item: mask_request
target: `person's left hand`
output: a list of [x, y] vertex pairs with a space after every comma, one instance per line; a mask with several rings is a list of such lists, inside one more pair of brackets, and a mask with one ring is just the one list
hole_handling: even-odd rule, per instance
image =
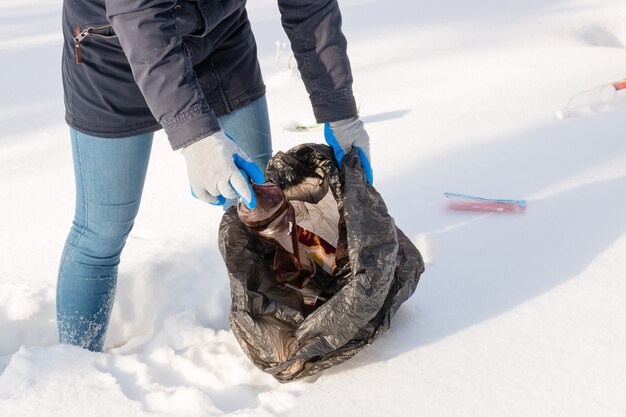
[[262, 172], [235, 142], [235, 141], [221, 130], [211, 135], [189, 145], [181, 151], [186, 160], [188, 174], [193, 196], [212, 205], [223, 205], [227, 199], [234, 199], [240, 196], [248, 208], [253, 209], [256, 205], [254, 194], [248, 181], [248, 177], [259, 184], [265, 182], [264, 176]]
[[340, 167], [344, 155], [350, 152], [353, 147], [357, 149], [361, 160], [361, 164], [364, 170], [367, 182], [373, 184], [373, 173], [371, 165], [370, 152], [370, 140], [362, 122], [357, 115], [356, 117], [328, 123], [325, 123], [324, 129], [326, 142], [332, 147], [337, 161]]

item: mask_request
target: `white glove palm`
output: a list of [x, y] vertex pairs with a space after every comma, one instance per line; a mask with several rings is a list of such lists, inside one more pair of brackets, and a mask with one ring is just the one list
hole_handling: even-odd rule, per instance
[[251, 159], [245, 154], [241, 148], [222, 131], [220, 131], [210, 136], [202, 139], [182, 149], [182, 153], [186, 160], [189, 180], [194, 194], [200, 200], [216, 205], [224, 204], [225, 199], [234, 199], [240, 196], [248, 206], [252, 200], [252, 192], [247, 179], [234, 162], [236, 157], [240, 158], [252, 164]]

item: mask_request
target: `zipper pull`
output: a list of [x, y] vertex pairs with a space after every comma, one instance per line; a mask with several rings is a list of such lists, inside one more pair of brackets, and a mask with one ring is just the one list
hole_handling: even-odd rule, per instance
[[87, 29], [82, 31], [78, 25], [75, 28], [73, 33], [75, 37], [74, 38], [76, 64], [82, 64], [82, 55], [80, 47], [80, 42], [86, 37], [90, 35], [91, 29]]

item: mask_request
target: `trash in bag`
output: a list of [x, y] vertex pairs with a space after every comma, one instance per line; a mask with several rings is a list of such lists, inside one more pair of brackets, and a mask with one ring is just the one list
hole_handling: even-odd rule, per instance
[[[305, 223], [310, 230], [321, 228], [332, 242], [337, 241], [339, 215], [336, 203], [329, 190], [327, 194], [332, 203], [316, 205], [308, 203], [299, 199], [288, 201], [282, 189], [272, 182], [251, 185], [257, 203], [254, 209], [249, 208], [240, 200], [237, 209], [240, 220], [255, 231], [258, 236], [276, 246], [273, 263], [274, 277], [279, 286], [297, 291], [302, 294], [304, 304], [314, 307], [318, 300], [327, 301], [320, 295], [333, 281], [332, 273], [334, 269], [336, 248], [322, 237], [302, 227]], [[313, 187], [320, 188], [318, 184], [312, 184]]]
[[366, 180], [356, 150], [344, 156], [341, 171], [337, 167], [331, 148], [325, 145], [307, 144], [298, 146], [285, 153], [279, 152], [270, 160], [266, 172], [267, 184], [253, 184], [258, 207], [249, 211], [243, 204], [231, 208], [224, 214], [219, 231], [220, 250], [229, 274], [232, 300], [230, 315], [231, 328], [243, 351], [257, 367], [283, 383], [309, 376], [349, 359], [389, 328], [391, 319], [401, 304], [413, 294], [424, 266], [420, 253], [411, 242], [395, 225], [382, 198]]

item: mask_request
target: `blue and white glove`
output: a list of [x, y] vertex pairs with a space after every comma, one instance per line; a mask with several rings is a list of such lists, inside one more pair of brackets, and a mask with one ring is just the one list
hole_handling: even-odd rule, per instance
[[357, 117], [328, 123], [324, 125], [325, 140], [333, 149], [336, 160], [340, 167], [344, 155], [350, 152], [353, 147], [357, 149], [360, 157], [362, 166], [368, 183], [373, 184], [373, 171], [371, 166], [370, 151], [370, 140], [362, 121]]
[[257, 183], [265, 182], [263, 174], [260, 170], [236, 143], [222, 131], [220, 131], [212, 135], [202, 139], [182, 149], [182, 153], [186, 161], [189, 180], [194, 197], [214, 205], [223, 205], [227, 199], [234, 199], [240, 196], [248, 208], [255, 208], [256, 202], [248, 180], [248, 176]]

